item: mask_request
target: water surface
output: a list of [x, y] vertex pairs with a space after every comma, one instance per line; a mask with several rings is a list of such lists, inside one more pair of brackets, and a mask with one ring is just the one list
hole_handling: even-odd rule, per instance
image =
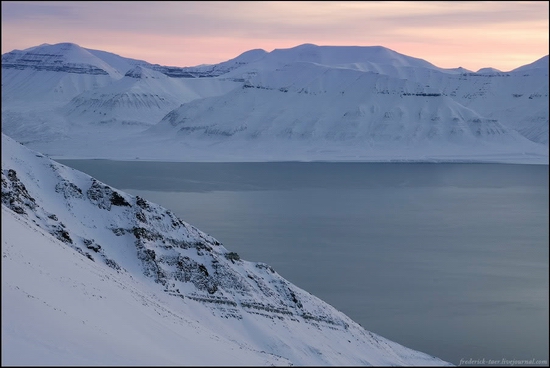
[[367, 329], [408, 347], [425, 352], [456, 364], [462, 359], [548, 359], [548, 318], [549, 224], [548, 165], [468, 164], [275, 162], [271, 163], [188, 163], [122, 162], [102, 160], [59, 160], [117, 188], [160, 204], [172, 210], [184, 220], [215, 237], [230, 251], [236, 251], [244, 260], [266, 262], [288, 280], [336, 307]]

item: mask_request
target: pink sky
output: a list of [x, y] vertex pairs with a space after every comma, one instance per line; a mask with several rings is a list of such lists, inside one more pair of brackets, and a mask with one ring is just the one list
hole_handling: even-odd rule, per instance
[[130, 2], [2, 1], [2, 54], [17, 49], [22, 49], [46, 43], [72, 42], [86, 48], [108, 51], [122, 56], [170, 66], [189, 66], [218, 63], [233, 58], [246, 51], [258, 48], [270, 51], [276, 48], [289, 48], [305, 43], [345, 46], [384, 46], [406, 55], [423, 59], [443, 68], [463, 67], [475, 71], [484, 67], [494, 67], [504, 72], [529, 63], [549, 54], [549, 1], [423, 2], [367, 1], [345, 2], [264, 2], [260, 1], [244, 2]]

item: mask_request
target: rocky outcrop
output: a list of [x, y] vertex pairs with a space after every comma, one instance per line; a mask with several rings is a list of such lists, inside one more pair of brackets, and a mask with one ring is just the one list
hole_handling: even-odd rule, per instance
[[[112, 254], [117, 253], [112, 250], [124, 244], [130, 245], [143, 274], [162, 286], [164, 291], [176, 297], [190, 299], [205, 305], [226, 317], [241, 319], [245, 312], [269, 318], [298, 320], [308, 323], [328, 325], [346, 329], [350, 323], [311, 302], [312, 296], [298, 289], [278, 275], [271, 267], [261, 263], [252, 263], [242, 260], [237, 253], [227, 251], [220, 242], [183, 221], [171, 212], [138, 196], [133, 196], [119, 191], [89, 176], [77, 183], [73, 182], [63, 166], [52, 162], [44, 165], [50, 169], [55, 180], [54, 194], [64, 210], [55, 213], [37, 198], [44, 198], [44, 193], [34, 194], [26, 188], [36, 187], [24, 175], [22, 179], [14, 169], [6, 168], [2, 170], [2, 203], [15, 212], [31, 219], [36, 225], [45, 229], [52, 235], [70, 246], [91, 261], [101, 261], [120, 272], [128, 272]], [[85, 209], [92, 217], [105, 219], [107, 229], [115, 239], [109, 242], [96, 240], [106, 237], [93, 236], [93, 230], [103, 225], [85, 223], [71, 228], [66, 223], [76, 207]]]

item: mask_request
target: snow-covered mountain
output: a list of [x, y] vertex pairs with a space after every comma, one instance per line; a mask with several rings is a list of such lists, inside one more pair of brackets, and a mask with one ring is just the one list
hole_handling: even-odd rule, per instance
[[210, 77], [220, 75], [257, 59], [268, 52], [259, 49], [247, 51], [235, 58], [219, 64], [190, 67], [165, 66], [149, 63], [143, 60], [122, 57], [116, 54], [100, 50], [83, 48], [76, 44], [67, 42], [52, 45], [44, 44], [22, 50], [14, 50], [2, 55], [2, 67], [6, 69], [15, 69], [19, 70], [30, 69], [41, 71], [47, 70], [78, 74], [96, 74], [103, 75], [107, 74], [117, 79], [124, 75], [132, 68], [140, 66], [160, 72], [171, 77], [187, 78]]
[[158, 124], [144, 133], [167, 130], [169, 135], [177, 134], [185, 136], [194, 135], [195, 139], [203, 139], [244, 135], [243, 139], [258, 139], [264, 135], [268, 138], [331, 141], [341, 141], [372, 145], [386, 142], [401, 141], [406, 144], [416, 141], [473, 141], [477, 136], [504, 135], [511, 133], [497, 121], [485, 118], [438, 91], [410, 80], [395, 78], [377, 73], [327, 67], [323, 65], [302, 62], [289, 64], [281, 68], [256, 75], [248, 79], [242, 88], [233, 90], [222, 96], [197, 100], [183, 105], [169, 114]]
[[398, 141], [400, 146], [408, 146], [419, 140], [429, 144], [439, 142], [453, 144], [460, 140], [463, 146], [483, 144], [488, 139], [493, 142], [498, 141], [495, 136], [503, 137], [503, 145], [531, 145], [515, 133], [537, 143], [548, 144], [548, 63], [544, 64], [544, 58], [528, 67], [531, 72], [513, 71], [508, 73], [488, 72], [477, 73], [437, 68], [426, 61], [405, 56], [382, 47], [320, 47], [313, 45], [303, 45], [292, 49], [276, 50], [244, 68], [232, 70], [226, 76], [243, 78], [245, 91], [234, 90], [218, 98], [200, 100], [182, 106], [165, 117], [161, 123], [149, 131], [158, 131], [165, 125], [170, 125], [172, 130], [186, 133], [192, 131], [204, 138], [217, 132], [232, 136], [241, 132], [249, 138], [261, 135], [255, 125], [262, 124], [261, 130], [272, 130], [272, 135], [290, 137], [296, 133], [301, 139], [314, 136], [350, 140], [351, 145], [371, 146], [389, 141]]
[[50, 103], [54, 102], [65, 103], [81, 93], [104, 87], [121, 79], [129, 73], [135, 75], [131, 70], [137, 67], [154, 71], [169, 77], [184, 78], [201, 78], [215, 76], [226, 73], [234, 68], [245, 65], [266, 53], [264, 50], [251, 50], [231, 60], [215, 65], [207, 65], [195, 67], [172, 67], [149, 63], [145, 61], [122, 57], [108, 52], [83, 48], [73, 43], [61, 43], [53, 45], [45, 44], [23, 50], [15, 50], [2, 55], [2, 103], [22, 102], [32, 106], [44, 102]]
[[85, 174], [55, 162], [2, 134], [2, 365], [97, 365], [444, 365], [449, 364], [434, 357], [407, 348], [365, 330], [342, 313], [284, 279], [268, 265], [246, 261], [224, 247], [219, 241], [188, 224], [160, 206], [110, 187]]
[[[98, 50], [85, 49], [71, 42], [53, 45], [46, 44], [20, 51], [16, 50], [2, 56], [2, 131], [25, 142], [40, 141], [52, 142], [62, 138], [86, 137], [90, 135], [124, 136], [131, 132], [142, 130], [157, 122], [168, 112], [191, 100], [225, 93], [240, 84], [234, 81], [195, 77], [189, 78], [171, 78], [174, 74], [183, 75], [189, 70], [198, 75], [205, 76], [212, 67], [190, 68], [164, 67]], [[245, 61], [249, 56], [243, 55]]]
[[32, 69], [38, 71], [52, 71], [76, 74], [105, 75], [120, 76], [120, 71], [114, 68], [110, 65], [94, 55], [87, 50], [72, 43], [62, 43], [54, 45], [44, 44], [23, 50], [15, 50], [9, 53], [2, 55], [2, 64], [3, 68], [24, 70], [25, 69]]
[[284, 49], [276, 49], [250, 62], [242, 67], [229, 71], [227, 75], [243, 75], [243, 72], [255, 74], [259, 71], [266, 70], [271, 71], [292, 63], [303, 62], [322, 65], [333, 68], [368, 71], [395, 76], [399, 76], [406, 70], [434, 70], [452, 74], [469, 72], [463, 68], [447, 69], [440, 68], [425, 60], [405, 55], [381, 46], [319, 46], [312, 44], [304, 44], [292, 48]]
[[62, 103], [83, 92], [110, 84], [114, 80], [123, 76], [120, 72], [78, 45], [64, 43], [55, 45], [42, 45], [21, 51], [17, 50], [2, 55], [2, 105], [10, 105], [18, 103], [32, 106], [40, 104]]
[[518, 72], [516, 71], [526, 71], [536, 69], [548, 69], [549, 65], [549, 57], [550, 56], [546, 55], [537, 60], [532, 63], [516, 68], [512, 71]]
[[351, 160], [382, 161], [393, 160], [446, 161], [450, 160], [548, 163], [548, 56], [508, 72], [502, 72], [489, 67], [473, 72], [460, 68], [448, 69], [440, 68], [424, 60], [401, 54], [381, 46], [319, 46], [308, 44], [273, 51], [251, 50], [221, 64], [190, 67], [166, 67], [97, 50], [85, 49], [73, 44], [58, 44], [13, 51], [2, 56], [2, 131], [32, 148], [56, 157], [100, 157], [104, 158], [202, 161], [299, 160]]
[[236, 87], [236, 83], [212, 78], [196, 80], [171, 78], [164, 74], [141, 66], [137, 66], [127, 71], [124, 77], [107, 86], [82, 93], [75, 97], [59, 110], [68, 121], [83, 126], [84, 130], [91, 125], [108, 125], [113, 124], [150, 126], [162, 119], [168, 112], [180, 106], [182, 103], [224, 92]]
[[135, 66], [126, 73], [123, 78], [108, 86], [84, 92], [75, 97], [61, 109], [67, 118], [80, 124], [107, 124], [111, 121], [118, 121], [122, 124], [146, 124], [163, 117], [165, 113], [179, 106], [186, 91], [183, 85], [177, 83], [165, 75], [141, 66]]

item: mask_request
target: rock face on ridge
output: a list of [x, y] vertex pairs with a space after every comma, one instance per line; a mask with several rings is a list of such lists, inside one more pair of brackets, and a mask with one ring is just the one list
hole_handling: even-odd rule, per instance
[[85, 49], [73, 43], [61, 43], [52, 46], [46, 44], [38, 46], [22, 51], [16, 50], [2, 55], [2, 67], [8, 69], [31, 69], [37, 71], [47, 71], [62, 72], [76, 74], [107, 75], [112, 74], [114, 77], [120, 73], [103, 61], [90, 53]]

